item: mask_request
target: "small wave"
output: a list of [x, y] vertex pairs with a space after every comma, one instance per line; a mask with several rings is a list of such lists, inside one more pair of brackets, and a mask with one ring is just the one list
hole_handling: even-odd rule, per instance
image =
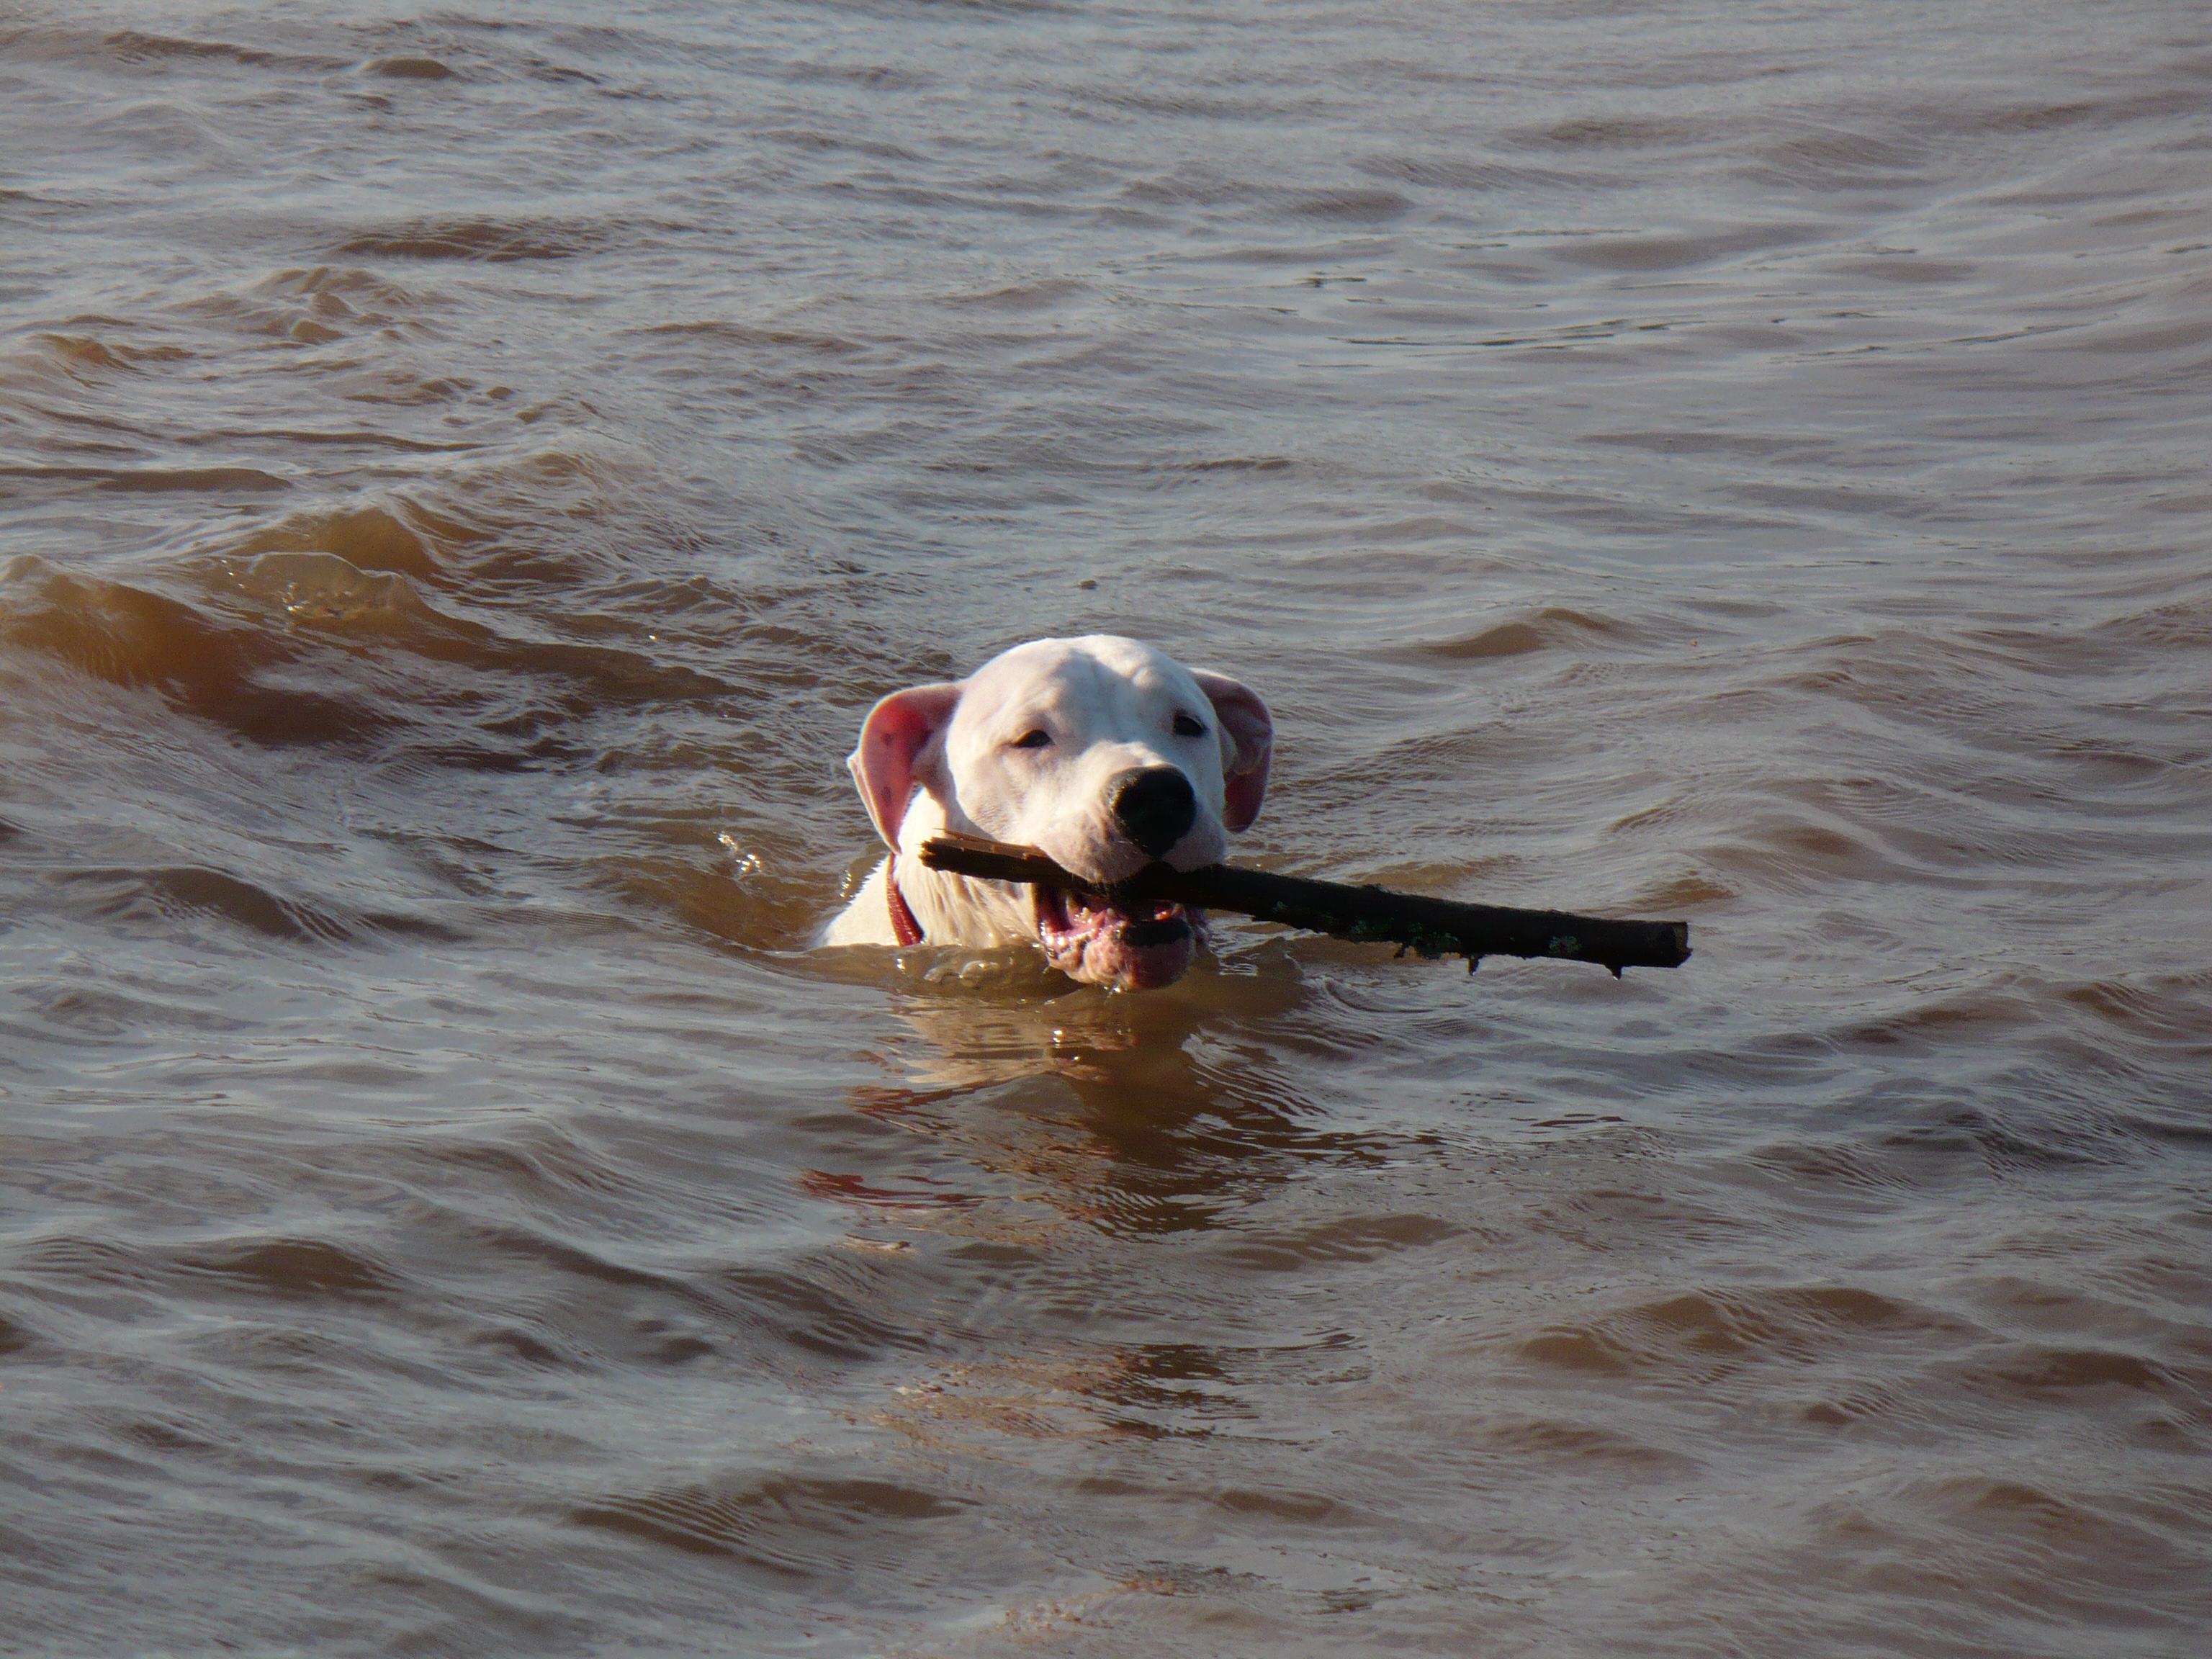
[[1301, 217], [1362, 223], [1379, 222], [1402, 216], [1415, 206], [1412, 199], [1393, 190], [1345, 188], [1337, 190], [1297, 193], [1282, 199], [1282, 210]]
[[1235, 456], [1183, 463], [1176, 470], [1186, 473], [1237, 472], [1263, 474], [1283, 472], [1297, 464], [1290, 458], [1279, 455]]
[[1825, 1285], [1690, 1292], [1628, 1307], [1583, 1324], [1554, 1327], [1518, 1344], [1522, 1356], [1547, 1368], [1620, 1376], [1712, 1380], [1753, 1362], [1781, 1361], [1801, 1364], [1835, 1358], [1872, 1340], [1960, 1336], [1973, 1328], [1949, 1316], [1856, 1285]]
[[784, 1340], [806, 1353], [846, 1363], [860, 1363], [894, 1352], [912, 1352], [926, 1346], [928, 1340], [921, 1331], [895, 1324], [866, 1311], [859, 1303], [812, 1280], [788, 1273], [753, 1267], [729, 1267], [714, 1276], [715, 1296], [733, 1301], [749, 1320], [765, 1322]]
[[1479, 660], [1527, 654], [1547, 648], [1553, 641], [1532, 623], [1516, 621], [1502, 623], [1461, 639], [1411, 647], [1419, 654], [1449, 660]]
[[434, 919], [413, 913], [353, 909], [311, 902], [228, 871], [202, 866], [122, 868], [99, 866], [70, 870], [57, 878], [62, 891], [77, 896], [93, 914], [118, 919], [146, 911], [167, 918], [208, 915], [266, 938], [306, 943], [339, 943], [383, 935], [449, 941], [464, 936]]
[[688, 1553], [731, 1558], [791, 1581], [847, 1576], [855, 1551], [874, 1557], [898, 1551], [897, 1532], [903, 1527], [959, 1516], [966, 1507], [939, 1493], [890, 1481], [775, 1474], [722, 1484], [685, 1484], [578, 1505], [569, 1513], [569, 1521]]
[[253, 468], [240, 467], [216, 467], [191, 469], [167, 468], [131, 469], [110, 472], [100, 482], [105, 489], [135, 491], [204, 491], [222, 493], [274, 491], [292, 489], [292, 481]]
[[1578, 175], [1559, 169], [1511, 164], [1488, 158], [1475, 160], [1448, 155], [1382, 154], [1364, 157], [1354, 164], [1358, 171], [1370, 176], [1440, 191], [1476, 191], [1572, 187], [1589, 182]]
[[[167, 317], [199, 325], [214, 324], [228, 332], [294, 345], [327, 345], [349, 338], [392, 338], [387, 331], [420, 331], [422, 313], [436, 311], [442, 303], [433, 295], [410, 289], [359, 266], [322, 264], [310, 266], [288, 266], [251, 281], [174, 301], [165, 308]], [[194, 343], [206, 355], [220, 356], [236, 343]]]
[[387, 57], [371, 60], [363, 65], [364, 73], [390, 78], [431, 82], [454, 78], [457, 72], [439, 59], [425, 57]]
[[1666, 914], [1729, 903], [1738, 897], [1735, 890], [1705, 873], [1691, 872], [1670, 878], [1645, 890], [1632, 906], [1637, 912]]
[[1832, 234], [1832, 227], [1818, 222], [1787, 222], [1757, 225], [1721, 227], [1705, 231], [1576, 239], [1562, 241], [1553, 249], [1553, 257], [1565, 263], [1624, 272], [1670, 270], [1705, 266], [1791, 248]]
[[323, 1239], [292, 1237], [252, 1237], [175, 1251], [168, 1259], [177, 1268], [216, 1279], [250, 1295], [291, 1299], [383, 1299], [398, 1294], [405, 1281], [372, 1252]]
[[426, 296], [366, 268], [319, 264], [278, 270], [254, 283], [251, 291], [258, 295], [296, 298], [334, 297], [346, 301], [353, 308], [366, 305], [390, 312], [428, 304]]
[[944, 303], [957, 308], [1018, 313], [1045, 311], [1071, 301], [1089, 299], [1096, 294], [1096, 284], [1076, 277], [1057, 277], [1010, 283], [999, 287], [950, 295]]
[[923, 89], [934, 84], [934, 77], [914, 68], [885, 64], [828, 64], [798, 62], [785, 64], [782, 72], [785, 78], [795, 82], [826, 82], [848, 84], [870, 91], [897, 92]]
[[2207, 1019], [2207, 1006], [2212, 1006], [2212, 972], [2102, 979], [2070, 985], [2060, 994], [2065, 1004], [2135, 1038], [2180, 1046], [2199, 1052], [2212, 1052], [2212, 1019]]
[[1964, 1386], [2035, 1395], [2112, 1388], [2172, 1393], [2194, 1400], [2203, 1400], [2212, 1376], [2188, 1378], [2138, 1354], [2116, 1349], [2037, 1344], [2025, 1346], [1986, 1362], [1959, 1368], [1954, 1375]]
[[1434, 1217], [1404, 1213], [1386, 1216], [1348, 1216], [1288, 1235], [1248, 1234], [1225, 1253], [1228, 1259], [1248, 1271], [1295, 1272], [1317, 1264], [1371, 1261], [1396, 1251], [1420, 1249], [1462, 1235], [1464, 1228]]
[[58, 571], [33, 556], [23, 556], [0, 573], [0, 642], [54, 658], [111, 684], [155, 690], [185, 710], [264, 742], [337, 743], [386, 727], [391, 721], [351, 699], [263, 682], [262, 674], [297, 659], [299, 647], [263, 629], [228, 625], [204, 609], [147, 588]]
[[1671, 149], [1720, 137], [1723, 129], [1708, 118], [1622, 115], [1599, 117], [1574, 117], [1543, 128], [1524, 130], [1510, 136], [1525, 145], [1575, 149], [1600, 149], [1643, 151]]
[[783, 348], [834, 356], [849, 356], [867, 349], [861, 343], [836, 335], [719, 319], [654, 324], [638, 331], [649, 336], [701, 337], [744, 346]]
[[118, 917], [148, 902], [161, 915], [211, 913], [264, 936], [285, 939], [331, 941], [346, 937], [348, 931], [339, 921], [313, 907], [285, 898], [241, 878], [216, 869], [187, 866], [150, 870], [92, 869], [70, 872], [63, 878], [64, 888], [96, 895], [93, 913]]
[[395, 571], [365, 571], [334, 552], [268, 552], [248, 560], [224, 560], [219, 568], [240, 592], [278, 604], [289, 617], [302, 623], [356, 623], [364, 621], [424, 620], [433, 614], [408, 576]]
[[415, 221], [387, 229], [362, 231], [345, 238], [331, 249], [338, 256], [467, 261], [495, 264], [569, 258], [595, 251], [607, 240], [606, 231], [544, 221], [507, 222], [488, 219], [459, 219], [440, 221]]
[[[41, 331], [30, 338], [65, 366], [72, 378], [88, 382], [94, 372], [140, 373], [142, 364], [156, 364], [188, 360], [195, 354], [181, 346], [136, 346], [90, 336]], [[117, 328], [131, 326], [126, 324], [114, 324]]]
[[[434, 514], [409, 500], [396, 498], [390, 503], [289, 516], [244, 538], [218, 567], [228, 578], [243, 564], [257, 565], [264, 556], [317, 556], [336, 559], [355, 573], [392, 573], [422, 580], [433, 580], [444, 574], [447, 562], [461, 550], [487, 538], [487, 533]], [[279, 563], [269, 567], [272, 575], [289, 568]]]
[[1468, 635], [1440, 641], [1419, 643], [1401, 647], [1395, 653], [1408, 659], [1453, 661], [1478, 661], [1524, 655], [1559, 646], [1579, 646], [1601, 640], [1632, 644], [1653, 638], [1651, 629], [1619, 618], [1564, 607], [1547, 607], [1530, 615], [1497, 623]]
[[167, 60], [216, 60], [253, 68], [277, 67], [310, 70], [341, 68], [341, 60], [240, 46], [230, 42], [166, 36], [126, 29], [101, 35], [97, 45], [100, 54], [125, 64], [160, 64]]
[[28, 483], [89, 483], [102, 489], [129, 492], [266, 493], [293, 489], [293, 481], [250, 467], [176, 468], [111, 468], [46, 466], [43, 467], [0, 467], [0, 477], [20, 478]]
[[1516, 1455], [1540, 1459], [1597, 1472], [1620, 1472], [1644, 1478], [1680, 1477], [1695, 1474], [1698, 1466], [1694, 1459], [1682, 1453], [1648, 1443], [1619, 1430], [1579, 1422], [1539, 1418], [1494, 1425], [1483, 1431], [1483, 1439]]

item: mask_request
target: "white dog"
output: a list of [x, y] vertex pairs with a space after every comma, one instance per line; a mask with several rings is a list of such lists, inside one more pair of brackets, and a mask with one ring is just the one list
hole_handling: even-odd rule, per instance
[[849, 765], [862, 799], [893, 856], [881, 863], [822, 938], [824, 945], [1039, 945], [1054, 968], [1082, 982], [1121, 989], [1152, 988], [1174, 982], [1189, 965], [1203, 917], [1171, 904], [1146, 905], [1143, 915], [1066, 892], [928, 871], [917, 857], [921, 843], [945, 829], [1040, 848], [1063, 866], [1102, 884], [1125, 878], [1157, 860], [1188, 870], [1221, 860], [1227, 831], [1245, 830], [1261, 811], [1272, 750], [1272, 720], [1264, 702], [1247, 687], [1219, 675], [1190, 672], [1153, 647], [1118, 635], [1032, 641], [1003, 653], [963, 682], [915, 687], [885, 696], [868, 714]]

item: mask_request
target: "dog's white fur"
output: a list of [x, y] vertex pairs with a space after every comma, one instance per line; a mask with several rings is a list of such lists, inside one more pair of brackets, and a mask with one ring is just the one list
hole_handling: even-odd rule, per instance
[[1261, 805], [1272, 746], [1272, 720], [1262, 700], [1236, 680], [1187, 669], [1152, 647], [1117, 635], [1036, 641], [1001, 653], [962, 683], [915, 687], [885, 696], [869, 714], [848, 765], [879, 834], [892, 851], [822, 936], [823, 945], [895, 945], [888, 886], [894, 879], [929, 944], [988, 947], [1025, 943], [1043, 948], [1054, 966], [1083, 981], [1127, 988], [1169, 982], [1188, 964], [1192, 946], [1128, 945], [1112, 915], [1071, 927], [1068, 914], [1025, 885], [977, 880], [928, 871], [916, 855], [922, 842], [946, 829], [1040, 848], [1065, 867], [1102, 884], [1129, 877], [1152, 860], [1125, 832], [1109, 804], [1112, 784], [1133, 769], [1172, 766], [1188, 781], [1197, 802], [1194, 822], [1163, 856], [1177, 869], [1198, 868], [1224, 857], [1227, 831], [1247, 828]]

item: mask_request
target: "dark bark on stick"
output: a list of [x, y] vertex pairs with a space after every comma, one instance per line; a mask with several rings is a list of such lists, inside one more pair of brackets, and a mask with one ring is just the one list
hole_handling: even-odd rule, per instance
[[1122, 882], [1102, 888], [1066, 870], [1036, 849], [957, 835], [945, 835], [926, 842], [920, 854], [927, 867], [968, 876], [1097, 893], [1122, 906], [1164, 900], [1197, 908], [1231, 911], [1285, 926], [1354, 940], [1395, 943], [1424, 957], [1461, 954], [1474, 965], [1486, 954], [1598, 963], [1618, 975], [1626, 966], [1677, 967], [1690, 956], [1686, 921], [1608, 921], [1570, 914], [1472, 904], [1218, 865], [1186, 872], [1157, 863]]

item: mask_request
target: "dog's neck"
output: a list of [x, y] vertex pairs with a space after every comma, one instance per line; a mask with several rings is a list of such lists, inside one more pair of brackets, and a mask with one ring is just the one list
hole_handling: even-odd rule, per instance
[[894, 933], [905, 942], [898, 917], [902, 907], [920, 933], [919, 942], [934, 945], [994, 946], [1036, 941], [1035, 917], [1024, 890], [932, 870], [921, 863], [921, 846], [948, 828], [945, 809], [927, 792], [915, 795], [902, 823], [899, 848], [886, 873], [886, 894]]

